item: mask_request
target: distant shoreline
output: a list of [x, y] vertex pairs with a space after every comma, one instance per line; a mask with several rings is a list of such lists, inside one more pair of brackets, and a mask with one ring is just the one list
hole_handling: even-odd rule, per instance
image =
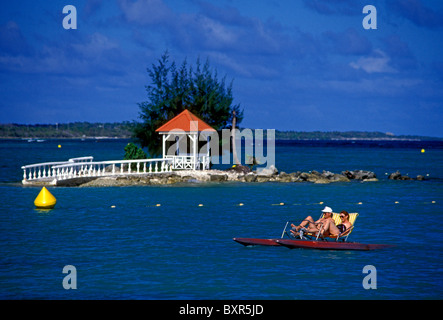
[[[435, 137], [422, 137], [406, 138], [402, 137], [380, 138], [363, 138], [359, 137], [351, 138], [289, 138], [283, 138], [276, 136], [275, 141], [319, 141], [317, 142], [325, 141], [356, 141], [354, 142], [363, 141], [406, 141], [443, 141], [443, 138]], [[35, 142], [37, 143], [46, 141], [65, 140], [129, 140], [133, 138], [129, 136], [102, 136], [68, 137], [8, 137], [0, 136], [0, 140], [7, 140], [22, 141]]]
[[[138, 123], [126, 121], [118, 123], [97, 123], [81, 122], [58, 124], [0, 124], [0, 139], [4, 140], [8, 139], [21, 140], [44, 140], [67, 139], [101, 140], [120, 139], [131, 139], [133, 130]], [[403, 141], [443, 141], [443, 137], [436, 137], [413, 135], [395, 135], [389, 132], [344, 131], [342, 132], [336, 131], [289, 131], [275, 130], [275, 139], [280, 140], [303, 141]], [[266, 138], [267, 130], [263, 130], [264, 139]]]
[[[292, 139], [284, 138], [284, 139], [276, 137], [275, 141], [340, 141], [356, 141], [354, 142], [363, 141], [406, 141], [443, 141], [443, 138], [434, 137], [412, 138], [348, 138], [310, 139]], [[1, 137], [0, 135], [0, 140], [26, 141], [39, 143], [44, 141], [67, 140], [106, 140], [131, 140], [133, 137], [108, 137], [104, 136], [100, 137], [50, 137], [46, 138], [34, 137]]]

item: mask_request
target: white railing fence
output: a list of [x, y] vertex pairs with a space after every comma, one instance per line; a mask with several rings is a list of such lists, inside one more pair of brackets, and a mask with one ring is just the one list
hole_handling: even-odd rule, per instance
[[84, 177], [93, 177], [110, 176], [122, 174], [158, 173], [168, 172], [172, 172], [172, 159], [150, 159], [128, 160], [113, 160], [109, 161], [93, 162], [92, 157], [73, 158], [66, 162], [55, 162], [45, 163], [23, 166], [24, 174], [24, 180], [51, 179], [63, 180]]
[[42, 163], [27, 165], [20, 167], [24, 170], [23, 179], [25, 180], [48, 179], [55, 177], [55, 172], [53, 169], [54, 166], [67, 164], [92, 162], [93, 158], [92, 156], [88, 156], [84, 157], [72, 158], [67, 161], [57, 162], [50, 162]]

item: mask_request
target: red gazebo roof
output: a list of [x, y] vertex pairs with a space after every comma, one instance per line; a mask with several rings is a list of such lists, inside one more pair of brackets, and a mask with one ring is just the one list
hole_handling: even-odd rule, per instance
[[172, 132], [176, 131], [185, 132], [194, 132], [198, 131], [199, 132], [204, 130], [207, 131], [217, 131], [202, 120], [186, 109], [185, 110], [169, 121], [157, 129], [156, 128], [156, 132]]

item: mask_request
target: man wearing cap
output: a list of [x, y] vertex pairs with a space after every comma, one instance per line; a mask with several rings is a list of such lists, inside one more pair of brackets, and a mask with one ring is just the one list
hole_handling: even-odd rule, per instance
[[324, 206], [326, 207], [322, 210], [323, 214], [323, 217], [316, 221], [310, 216], [306, 217], [300, 224], [301, 225], [296, 226], [293, 224], [291, 224], [292, 230], [290, 230], [291, 232], [294, 236], [298, 236], [299, 235], [299, 231], [303, 228], [308, 232], [315, 233], [319, 231], [322, 225], [324, 225], [329, 224], [329, 220], [332, 220], [333, 212], [331, 208], [327, 206]]

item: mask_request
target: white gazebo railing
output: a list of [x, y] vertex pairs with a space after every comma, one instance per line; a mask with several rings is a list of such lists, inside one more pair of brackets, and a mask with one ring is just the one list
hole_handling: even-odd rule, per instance
[[200, 170], [198, 169], [208, 170], [210, 166], [210, 161], [211, 157], [209, 156], [201, 156], [195, 157], [191, 155], [180, 155], [176, 156], [166, 156], [166, 158], [171, 160], [173, 170]]
[[189, 169], [194, 170], [195, 168], [195, 158], [192, 156], [168, 156], [166, 157], [172, 160], [172, 162], [173, 168], [177, 170], [184, 170]]
[[211, 157], [209, 155], [207, 156], [201, 156], [198, 158], [199, 162], [197, 166], [202, 166], [203, 170], [209, 170], [210, 168]]
[[[29, 181], [43, 179], [47, 180], [51, 179], [62, 180], [86, 177], [98, 177], [133, 174], [172, 172], [172, 159], [150, 159], [128, 160], [116, 160], [96, 162], [86, 160], [93, 157], [73, 158], [66, 162], [59, 162], [45, 163], [23, 166], [24, 174], [24, 181]], [[77, 159], [85, 159], [83, 161]]]
[[84, 157], [72, 158], [67, 161], [59, 162], [50, 162], [42, 163], [27, 165], [20, 167], [24, 170], [23, 179], [25, 180], [48, 179], [55, 178], [55, 171], [53, 168], [54, 166], [67, 164], [80, 163], [92, 162], [93, 157], [91, 156]]

